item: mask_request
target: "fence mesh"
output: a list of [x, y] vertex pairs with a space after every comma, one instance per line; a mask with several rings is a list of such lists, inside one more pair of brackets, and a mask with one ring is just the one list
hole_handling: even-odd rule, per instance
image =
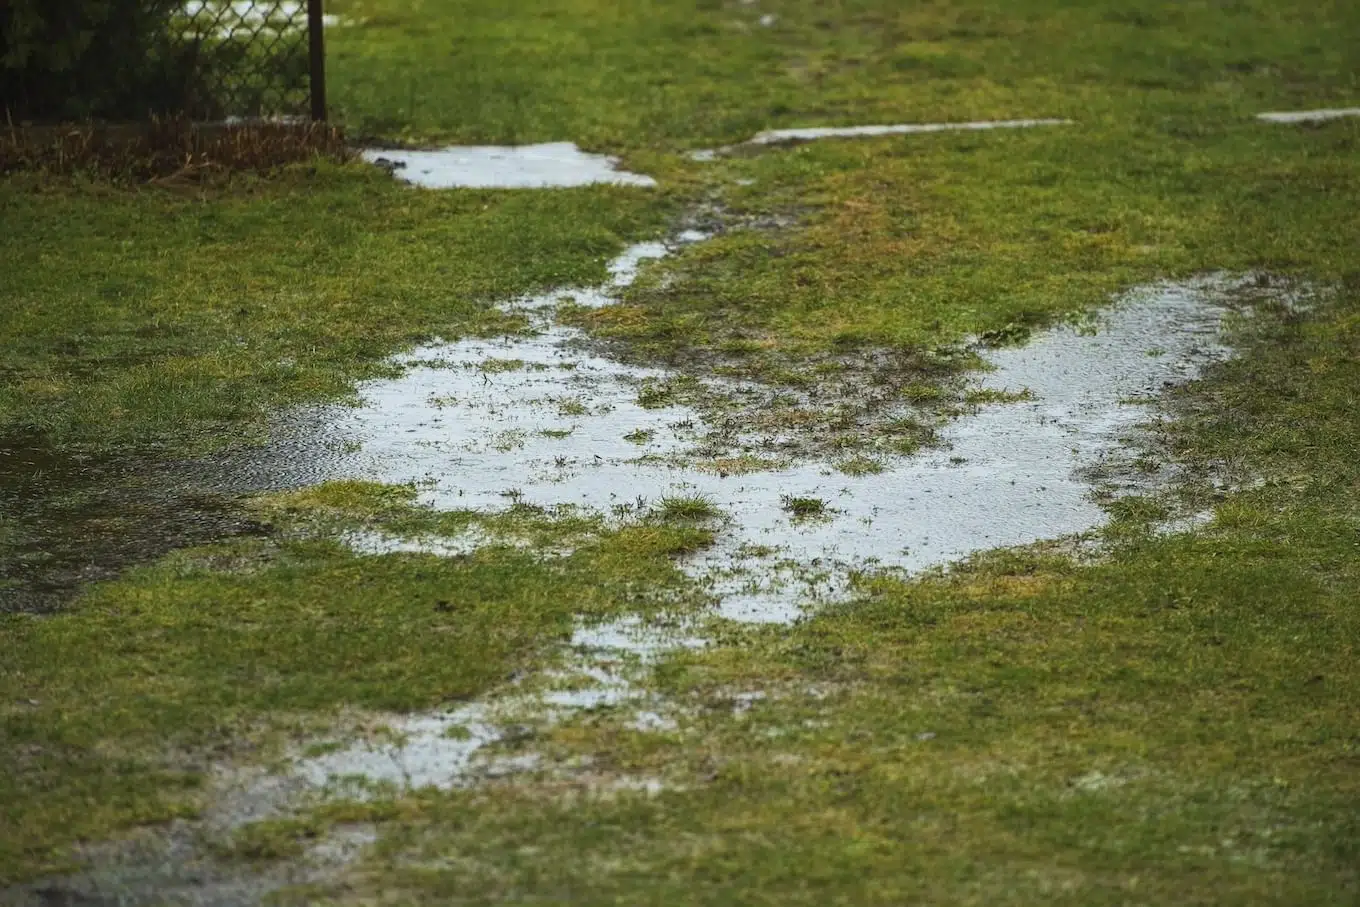
[[173, 39], [183, 44], [194, 60], [194, 67], [204, 80], [201, 88], [188, 100], [186, 114], [196, 119], [214, 120], [229, 116], [248, 117], [299, 116], [307, 115], [310, 103], [309, 72], [308, 10], [304, 0], [186, 0], [172, 16]]

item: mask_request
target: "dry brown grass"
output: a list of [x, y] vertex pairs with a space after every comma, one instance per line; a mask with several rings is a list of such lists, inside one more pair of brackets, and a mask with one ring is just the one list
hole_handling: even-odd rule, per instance
[[340, 128], [321, 123], [269, 121], [234, 124], [204, 124], [168, 118], [140, 124], [69, 124], [53, 126], [9, 126], [0, 131], [0, 173], [29, 170], [58, 175], [82, 173], [132, 182], [148, 182], [169, 186], [198, 184], [214, 176], [234, 172], [267, 172], [282, 166], [322, 157], [343, 161], [351, 155]]

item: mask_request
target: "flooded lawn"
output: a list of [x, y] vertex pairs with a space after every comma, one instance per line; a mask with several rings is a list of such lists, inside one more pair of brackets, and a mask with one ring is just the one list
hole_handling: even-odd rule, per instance
[[[1354, 734], [1360, 356], [1356, 128], [1350, 10], [1256, 3], [1131, 10], [1110, 5], [747, 2], [498, 6], [441, 0], [335, 0], [326, 36], [331, 112], [363, 157], [137, 186], [35, 172], [0, 178], [0, 430], [0, 903], [33, 904], [865, 904], [1343, 903], [1356, 885]], [[304, 4], [179, 3], [217, 36], [245, 28], [290, 39]]]
[[[851, 595], [857, 578], [886, 572], [907, 575], [982, 551], [1077, 535], [1100, 527], [1107, 515], [1096, 500], [1101, 465], [1120, 456], [1163, 393], [1231, 355], [1223, 330], [1245, 281], [1215, 277], [1133, 290], [1097, 316], [1044, 332], [1021, 346], [979, 349], [985, 366], [966, 383], [965, 408], [952, 416], [929, 448], [909, 455], [874, 446], [877, 427], [919, 414], [909, 398], [876, 408], [855, 458], [789, 457], [808, 444], [720, 427], [710, 405], [678, 403], [655, 391], [683, 377], [704, 387], [694, 400], [788, 395], [747, 381], [684, 376], [670, 368], [629, 366], [557, 319], [560, 310], [614, 305], [647, 265], [708, 238], [692, 230], [666, 242], [635, 244], [610, 263], [606, 285], [561, 290], [504, 304], [507, 314], [526, 318], [529, 331], [499, 339], [426, 344], [392, 360], [398, 376], [361, 383], [353, 406], [306, 409], [282, 418], [272, 445], [235, 463], [220, 462], [219, 481], [243, 489], [269, 475], [273, 489], [352, 479], [417, 488], [419, 504], [440, 511], [499, 513], [512, 506], [594, 517], [621, 530], [649, 512], [673, 513], [715, 527], [715, 544], [678, 562], [708, 593], [712, 611], [660, 622], [631, 619], [581, 623], [555, 664], [457, 708], [407, 715], [375, 715], [309, 743], [268, 772], [218, 774], [217, 834], [232, 834], [250, 822], [279, 820], [315, 797], [368, 799], [371, 793], [450, 788], [542, 770], [538, 753], [499, 753], [497, 746], [529, 726], [538, 734], [604, 708], [641, 733], [672, 733], [686, 717], [683, 706], [649, 691], [649, 672], [667, 654], [710, 644], [710, 618], [757, 624], [792, 622]], [[64, 883], [63, 891], [128, 891], [133, 903], [188, 882], [166, 868], [197, 852], [187, 829], [111, 854], [116, 867]], [[341, 536], [359, 555], [426, 554], [458, 559], [503, 541], [474, 526], [459, 535], [406, 537], [365, 530]], [[249, 900], [269, 885], [295, 884], [359, 854], [347, 831], [325, 841], [320, 870], [309, 857], [278, 878], [225, 875], [205, 889], [231, 902], [237, 884]], [[657, 793], [666, 786], [654, 776], [625, 776], [609, 783]], [[176, 497], [181, 522], [223, 535], [224, 525], [201, 521]], [[185, 539], [186, 526], [149, 513], [145, 525]], [[68, 487], [96, 466], [68, 463], [56, 480]], [[103, 536], [65, 525], [67, 539], [86, 545]], [[733, 699], [738, 714], [766, 695], [753, 689]], [[155, 552], [110, 550], [111, 560], [133, 560]], [[95, 512], [108, 513], [108, 500], [95, 500]], [[787, 432], [817, 431], [794, 422]]]
[[[591, 515], [623, 527], [652, 509], [695, 507], [699, 519], [718, 525], [716, 544], [679, 562], [711, 594], [714, 617], [741, 622], [786, 624], [851, 595], [855, 577], [885, 571], [909, 574], [988, 550], [1086, 533], [1108, 518], [1096, 498], [1102, 465], [1122, 457], [1161, 395], [1231, 355], [1222, 331], [1243, 282], [1217, 277], [1136, 290], [1097, 316], [1042, 333], [1025, 345], [984, 350], [986, 369], [968, 383], [969, 408], [942, 429], [937, 446], [912, 456], [877, 451], [871, 469], [847, 470], [843, 460], [778, 461], [733, 475], [711, 469], [714, 427], [700, 408], [642, 403], [648, 384], [675, 378], [670, 370], [629, 366], [602, 354], [579, 331], [555, 323], [557, 305], [608, 305], [637, 277], [640, 266], [705, 237], [688, 233], [671, 242], [630, 247], [610, 265], [611, 282], [599, 287], [564, 290], [507, 304], [507, 310], [526, 315], [535, 329], [523, 336], [423, 346], [395, 360], [401, 376], [361, 384], [356, 405], [305, 413], [323, 432], [294, 444], [310, 481], [363, 480], [418, 487], [420, 503], [439, 510], [499, 512], [512, 505]], [[707, 644], [702, 614], [680, 622], [649, 625], [632, 618], [577, 628], [562, 665], [532, 677], [533, 684], [449, 711], [374, 719], [377, 728], [315, 756], [295, 757], [287, 789], [351, 794], [367, 785], [444, 788], [538, 767], [533, 755], [507, 761], [483, 752], [518, 725], [555, 723], [581, 710], [628, 707], [638, 728], [674, 726], [667, 705], [646, 692], [646, 673], [660, 655]], [[368, 532], [343, 537], [360, 554], [426, 553], [455, 559], [502, 540], [475, 527], [458, 536], [392, 536]], [[727, 435], [718, 459], [739, 462], [768, 454], [759, 438]], [[886, 422], [911, 411], [906, 402], [878, 414]], [[268, 802], [278, 784], [270, 779], [256, 797]], [[1130, 494], [1154, 487], [1137, 484], [1105, 491]], [[752, 392], [752, 387], [719, 385], [714, 392]]]
[[[610, 268], [615, 280], [607, 286], [559, 292], [510, 304], [509, 311], [528, 313], [536, 329], [529, 336], [428, 345], [401, 357], [402, 377], [361, 385], [358, 407], [332, 410], [328, 439], [335, 449], [326, 476], [418, 486], [421, 501], [438, 509], [502, 509], [510, 502], [626, 517], [665, 501], [699, 501], [724, 518], [716, 549], [688, 561], [685, 568], [714, 589], [720, 615], [743, 621], [791, 620], [800, 614], [812, 580], [814, 601], [841, 596], [854, 573], [878, 569], [920, 570], [985, 550], [1088, 532], [1105, 519], [1085, 474], [1118, 452], [1162, 390], [1192, 380], [1204, 366], [1229, 355], [1220, 335], [1236, 280], [1213, 278], [1134, 291], [1097, 318], [1049, 331], [1024, 346], [984, 351], [988, 369], [968, 385], [969, 411], [946, 424], [935, 448], [912, 457], [873, 448], [874, 423], [863, 428], [867, 452], [858, 459], [789, 458], [780, 454], [780, 439], [748, 431], [726, 432], [701, 410], [647, 395], [682, 376], [671, 370], [629, 366], [594, 351], [583, 334], [552, 320], [555, 304], [601, 305], [632, 282], [639, 261], [661, 257], [667, 246], [649, 243], [626, 251]], [[715, 381], [706, 389], [712, 396], [774, 394], [773, 389]], [[877, 410], [877, 426], [920, 414], [904, 399]], [[757, 464], [725, 471], [713, 463]]]

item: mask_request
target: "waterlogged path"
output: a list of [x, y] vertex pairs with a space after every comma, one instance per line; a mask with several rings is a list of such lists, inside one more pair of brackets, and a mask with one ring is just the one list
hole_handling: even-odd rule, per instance
[[[621, 362], [559, 317], [567, 310], [615, 304], [647, 265], [708, 238], [689, 232], [631, 247], [609, 265], [609, 281], [506, 302], [501, 308], [527, 318], [528, 332], [505, 338], [432, 343], [394, 358], [398, 376], [362, 383], [356, 406], [320, 407], [292, 415], [289, 440], [262, 455], [262, 464], [293, 458], [308, 483], [349, 478], [416, 485], [431, 508], [499, 512], [514, 502], [589, 512], [621, 526], [665, 499], [702, 499], [718, 512], [716, 545], [680, 565], [711, 594], [711, 612], [652, 623], [634, 619], [577, 628], [562, 659], [531, 677], [515, 679], [482, 700], [427, 714], [378, 716], [360, 728], [339, 729], [323, 746], [300, 749], [269, 770], [224, 769], [213, 781], [224, 797], [205, 819], [217, 834], [290, 812], [315, 794], [362, 797], [374, 782], [402, 789], [453, 787], [542, 767], [534, 752], [505, 756], [495, 745], [520, 727], [548, 728], [593, 709], [612, 708], [636, 731], [672, 731], [684, 718], [684, 707], [647, 690], [646, 673], [670, 651], [709, 645], [714, 619], [767, 624], [797, 621], [821, 604], [851, 596], [856, 575], [875, 570], [918, 572], [985, 550], [1074, 536], [1099, 528], [1107, 517], [1096, 496], [1124, 491], [1100, 465], [1123, 458], [1158, 396], [1232, 354], [1223, 335], [1241, 280], [1215, 276], [1138, 288], [1086, 322], [1056, 326], [1018, 347], [977, 350], [989, 366], [971, 379], [968, 409], [944, 425], [936, 445], [914, 455], [872, 446], [872, 423], [856, 470], [842, 456], [789, 456], [791, 438], [723, 422], [703, 406], [654, 393], [674, 381], [700, 385], [703, 395], [759, 406], [762, 400], [804, 392]], [[351, 841], [322, 840], [308, 857], [319, 868], [267, 879], [243, 870], [195, 867], [194, 830], [179, 830], [141, 854], [118, 853], [117, 868], [61, 881], [60, 892], [132, 903], [159, 903], [174, 889], [198, 903], [254, 903], [271, 888], [338, 873], [373, 837], [362, 828]], [[455, 154], [379, 151], [399, 176], [424, 186], [654, 185], [649, 177], [618, 170], [616, 161], [562, 143], [519, 149], [458, 149]], [[362, 556], [409, 550], [453, 557], [493, 540], [477, 532], [455, 537], [403, 538], [365, 532], [346, 539]], [[938, 131], [925, 126], [763, 133], [752, 142], [799, 141], [834, 135]], [[875, 410], [883, 423], [921, 416], [905, 396]], [[649, 792], [663, 788], [658, 777], [615, 777], [611, 785]], [[942, 125], [938, 129], [1059, 125], [1058, 120]], [[767, 692], [733, 690], [731, 707], [739, 714]]]
[[[511, 499], [550, 509], [567, 506], [626, 517], [663, 499], [703, 497], [727, 517], [717, 550], [685, 565], [695, 576], [714, 585], [720, 615], [737, 620], [786, 621], [797, 617], [810, 597], [797, 576], [817, 575], [818, 596], [843, 587], [850, 573], [874, 567], [918, 571], [983, 549], [1019, 545], [1091, 530], [1104, 519], [1082, 470], [1102, 462], [1146, 416], [1145, 403], [1230, 353], [1220, 338], [1231, 280], [1210, 278], [1137, 290], [1087, 324], [1054, 328], [1023, 347], [985, 351], [992, 369], [975, 378], [972, 398], [984, 401], [946, 427], [940, 447], [911, 457], [875, 450], [869, 470], [846, 472], [842, 459], [767, 459], [778, 438], [725, 431], [696, 407], [646, 404], [647, 389], [680, 376], [664, 369], [629, 366], [592, 351], [579, 331], [553, 322], [554, 306], [562, 302], [600, 304], [632, 282], [638, 264], [698, 238], [687, 234], [674, 243], [634, 246], [610, 266], [614, 279], [604, 287], [561, 291], [507, 305], [532, 317], [536, 330], [528, 336], [428, 345], [396, 359], [402, 376], [361, 384], [357, 408], [335, 408], [329, 436], [337, 452], [322, 469], [326, 476], [419, 485], [424, 503], [439, 509], [502, 510]], [[734, 382], [707, 379], [713, 394], [755, 392]], [[905, 401], [878, 413], [883, 421], [912, 416], [914, 407]], [[823, 503], [821, 514], [803, 515], [789, 508], [794, 498]], [[754, 471], [723, 472], [714, 462], [768, 462]]]
[[[1090, 469], [1116, 457], [1148, 415], [1147, 403], [1232, 353], [1222, 338], [1229, 297], [1242, 284], [1223, 277], [1156, 285], [1132, 292], [1094, 320], [1054, 328], [1023, 346], [985, 351], [990, 368], [974, 379], [976, 397], [989, 400], [949, 424], [939, 448], [914, 456], [878, 454], [876, 472], [848, 476], [834, 460], [810, 459], [741, 474], [715, 473], [694, 449], [716, 432], [699, 409], [675, 405], [648, 407], [638, 401], [640, 390], [674, 376], [662, 369], [632, 367], [591, 351], [582, 334], [553, 320], [558, 304], [606, 304], [635, 279], [639, 265], [703, 238], [688, 233], [671, 242], [633, 246], [611, 264], [609, 284], [519, 300], [506, 307], [529, 314], [537, 330], [528, 336], [427, 345], [400, 358], [401, 376], [362, 384], [357, 408], [334, 410], [331, 439], [338, 452], [321, 467], [324, 477], [418, 484], [433, 508], [501, 510], [512, 500], [553, 508], [569, 505], [627, 521], [659, 499], [701, 496], [725, 515], [716, 546], [682, 565], [713, 593], [715, 616], [738, 621], [790, 623], [820, 603], [844, 598], [857, 571], [920, 571], [979, 551], [1083, 533], [1101, 525], [1107, 516], [1095, 499]], [[564, 663], [527, 690], [514, 685], [489, 699], [442, 713], [390, 717], [384, 733], [294, 761], [293, 775], [315, 789], [358, 778], [410, 787], [447, 787], [539, 767], [533, 756], [507, 762], [482, 752], [514, 726], [555, 724], [585, 709], [627, 709], [631, 726], [645, 730], [675, 727], [676, 707], [645, 692], [645, 674], [668, 650], [706, 645], [702, 619], [652, 625], [629, 620], [578, 629]], [[474, 532], [462, 538], [413, 540], [369, 534], [350, 540], [364, 554], [411, 550], [455, 556], [489, 540]], [[824, 500], [826, 512], [811, 518], [789, 512], [790, 498]], [[760, 439], [737, 437], [729, 455], [760, 454]], [[640, 777], [630, 781], [645, 789], [660, 782]]]

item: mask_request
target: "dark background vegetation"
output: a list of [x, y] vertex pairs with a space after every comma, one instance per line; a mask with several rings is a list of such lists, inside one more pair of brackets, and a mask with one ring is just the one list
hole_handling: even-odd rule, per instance
[[178, 4], [173, 0], [5, 0], [0, 5], [0, 93], [8, 116], [13, 122], [95, 118], [134, 119], [186, 110], [202, 87], [195, 77], [194, 47], [174, 39], [168, 20]]
[[[135, 122], [174, 116], [213, 121], [231, 115], [254, 117], [304, 112], [307, 98], [306, 34], [299, 21], [284, 37], [274, 30], [238, 26], [232, 34], [222, 35], [222, 25], [233, 17], [218, 4], [187, 12], [181, 0], [0, 0], [0, 105], [11, 124], [87, 121]], [[260, 13], [278, 12], [273, 3], [261, 2]]]

